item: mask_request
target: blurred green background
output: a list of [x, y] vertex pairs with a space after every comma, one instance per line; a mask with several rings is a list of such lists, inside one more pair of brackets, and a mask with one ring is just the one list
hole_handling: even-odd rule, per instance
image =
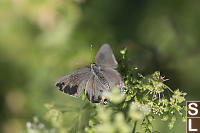
[[[70, 128], [76, 125], [79, 115], [86, 115], [88, 111], [81, 111], [80, 107], [83, 103], [81, 98], [77, 99], [63, 94], [58, 91], [54, 85], [55, 81], [59, 78], [73, 71], [90, 63], [90, 44], [93, 44], [95, 54], [101, 45], [109, 42], [117, 58], [120, 55], [119, 52], [123, 47], [127, 47], [129, 60], [145, 74], [150, 74], [157, 70], [164, 76], [170, 80], [166, 83], [172, 88], [177, 88], [188, 93], [187, 100], [200, 100], [199, 96], [200, 90], [200, 20], [200, 1], [196, 0], [173, 0], [169, 1], [127, 0], [27, 0], [1, 0], [0, 3], [0, 97], [0, 124], [1, 132], [6, 133], [17, 133], [24, 130], [27, 121], [31, 121], [33, 116], [37, 116], [42, 119], [45, 112], [44, 103], [66, 104], [68, 109], [73, 111], [68, 113], [68, 119], [65, 126]], [[165, 122], [155, 124], [153, 129], [161, 131], [161, 133], [180, 133], [185, 132], [185, 123], [180, 122], [176, 123], [173, 129], [169, 130]]]

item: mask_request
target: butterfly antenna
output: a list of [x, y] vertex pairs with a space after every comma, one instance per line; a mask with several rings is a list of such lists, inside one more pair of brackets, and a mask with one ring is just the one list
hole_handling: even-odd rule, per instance
[[91, 65], [92, 63], [92, 43], [91, 45]]

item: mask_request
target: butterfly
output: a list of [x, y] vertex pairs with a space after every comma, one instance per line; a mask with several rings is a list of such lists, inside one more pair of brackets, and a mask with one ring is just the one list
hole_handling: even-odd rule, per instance
[[111, 48], [108, 44], [103, 44], [105, 45], [102, 45], [95, 58], [95, 63], [91, 63], [89, 68], [83, 68], [79, 70], [73, 72], [61, 78], [57, 81], [55, 85], [60, 88], [59, 89], [59, 90], [71, 96], [78, 97], [81, 95], [85, 87], [85, 94], [88, 100], [92, 103], [99, 103], [101, 100], [104, 104], [106, 101], [105, 93], [106, 95], [106, 93], [111, 91], [113, 88], [117, 88], [122, 89], [123, 85], [123, 81], [119, 73], [115, 70], [118, 66], [118, 64]]

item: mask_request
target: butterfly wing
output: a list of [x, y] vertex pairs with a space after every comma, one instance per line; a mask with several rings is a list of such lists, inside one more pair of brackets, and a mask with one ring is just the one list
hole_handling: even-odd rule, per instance
[[95, 58], [95, 63], [99, 66], [109, 67], [116, 68], [118, 67], [118, 64], [116, 60], [112, 50], [108, 44], [105, 44], [102, 46], [101, 47], [97, 54]]
[[110, 88], [112, 89], [113, 88], [123, 88], [123, 81], [119, 73], [115, 70], [111, 68], [107, 67], [106, 68], [102, 68], [102, 72], [105, 79], [108, 83]]
[[72, 96], [79, 97], [82, 92], [85, 85], [88, 81], [90, 77], [91, 73], [89, 68], [85, 68], [78, 70], [72, 73], [61, 78], [56, 82], [56, 86], [60, 88], [58, 89], [64, 93], [68, 94]]
[[105, 87], [95, 75], [92, 75], [88, 81], [86, 85], [86, 87], [85, 92], [86, 96], [90, 102], [95, 103], [99, 103], [99, 102], [102, 97], [103, 91], [104, 93], [106, 89]]
[[115, 70], [111, 68], [105, 68], [97, 75], [91, 75], [91, 76], [86, 85], [86, 87], [85, 92], [86, 96], [90, 102], [95, 103], [99, 103], [100, 99], [102, 99], [103, 94], [110, 91], [114, 88], [120, 88], [124, 87], [122, 86], [123, 84], [122, 79], [119, 73]]

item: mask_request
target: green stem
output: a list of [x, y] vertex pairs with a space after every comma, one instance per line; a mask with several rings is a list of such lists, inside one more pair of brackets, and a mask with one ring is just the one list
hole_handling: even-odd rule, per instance
[[134, 122], [134, 127], [132, 131], [132, 133], [135, 133], [136, 129], [137, 121]]
[[145, 96], [146, 97], [150, 92], [151, 91], [148, 91]]
[[171, 88], [166, 85], [165, 86], [166, 88], [173, 93], [175, 92], [171, 89]]

